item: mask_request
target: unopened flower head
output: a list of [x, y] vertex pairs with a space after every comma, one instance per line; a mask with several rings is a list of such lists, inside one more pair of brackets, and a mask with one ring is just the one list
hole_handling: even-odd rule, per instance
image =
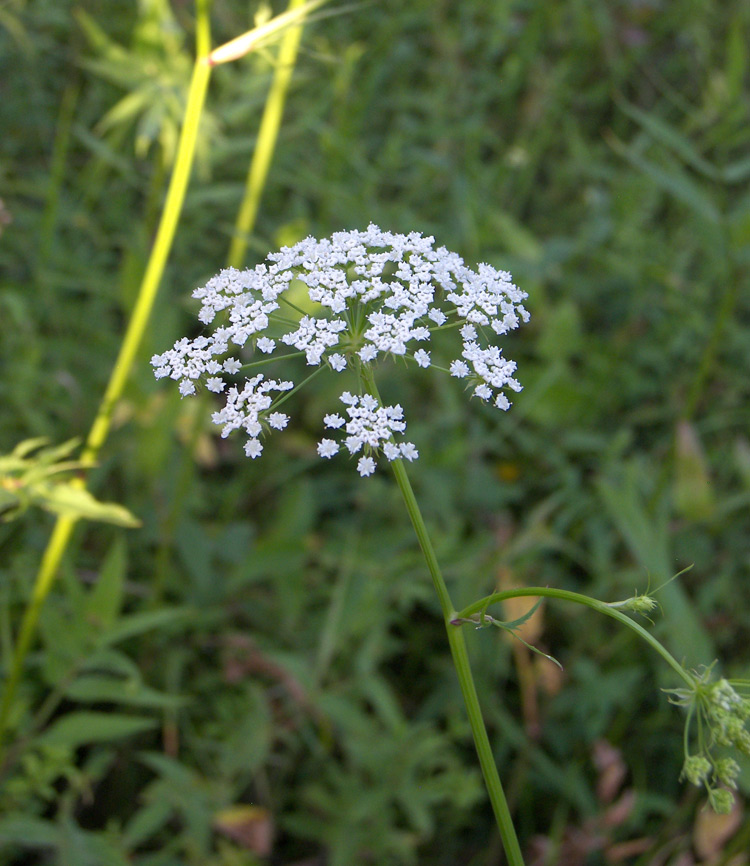
[[[482, 263], [472, 271], [460, 257], [418, 233], [396, 235], [371, 224], [366, 231], [340, 232], [325, 240], [309, 238], [268, 256], [267, 262], [248, 270], [225, 269], [193, 294], [202, 303], [198, 318], [211, 331], [192, 340], [180, 339], [171, 350], [152, 357], [156, 377], [176, 379], [182, 396], [194, 395], [198, 381], [208, 390], [226, 396], [225, 406], [212, 417], [224, 436], [239, 428], [249, 435], [244, 451], [253, 459], [262, 453], [261, 435], [287, 425], [288, 416], [276, 410], [296, 386], [289, 380], [242, 375], [243, 364], [255, 368], [265, 361], [303, 354], [309, 366], [324, 366], [335, 374], [361, 370], [387, 356], [402, 357], [416, 369], [433, 368], [465, 381], [473, 395], [505, 411], [510, 405], [505, 390], [520, 391], [514, 362], [505, 358], [494, 341], [530, 318], [522, 303], [527, 296], [513, 284], [509, 274]], [[413, 444], [396, 440], [406, 427], [401, 406], [383, 406], [373, 395], [354, 396], [344, 389], [342, 397], [348, 417], [326, 416], [325, 426], [335, 429], [346, 426], [344, 443], [349, 453], [365, 452], [357, 464], [361, 475], [370, 475], [376, 466], [372, 455], [414, 460], [418, 453]], [[434, 360], [430, 342], [435, 331], [456, 330], [456, 353], [440, 366]], [[287, 297], [294, 279], [305, 285], [308, 297], [304, 310]], [[340, 449], [334, 439], [323, 438], [317, 447], [321, 457], [330, 458]]]
[[746, 726], [750, 718], [750, 699], [746, 696], [750, 688], [750, 682], [742, 680], [712, 679], [712, 666], [694, 675], [692, 687], [668, 690], [672, 702], [688, 709], [685, 743], [687, 747], [693, 721], [697, 730], [697, 750], [692, 753], [686, 751], [682, 774], [692, 783], [707, 789], [711, 806], [718, 812], [730, 811], [733, 799], [729, 789], [736, 788], [740, 769], [738, 762], [729, 756], [716, 757], [716, 747], [733, 748], [745, 756], [750, 755], [750, 734]]

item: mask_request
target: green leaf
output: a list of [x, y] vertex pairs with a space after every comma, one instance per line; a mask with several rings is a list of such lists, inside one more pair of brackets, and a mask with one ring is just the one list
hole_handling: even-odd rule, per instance
[[136, 679], [140, 677], [140, 670], [130, 657], [117, 650], [108, 648], [101, 648], [90, 654], [81, 662], [79, 669], [83, 672], [101, 674], [107, 674], [125, 679]]
[[543, 244], [533, 235], [531, 231], [509, 213], [505, 211], [498, 210], [490, 216], [496, 229], [499, 241], [511, 252], [531, 261], [537, 262], [542, 259], [544, 252]]
[[545, 311], [542, 323], [542, 330], [537, 341], [537, 347], [541, 356], [551, 361], [563, 359], [567, 360], [573, 355], [582, 351], [584, 344], [581, 316], [578, 304], [570, 300], [564, 300]]
[[544, 652], [528, 642], [519, 635], [516, 631], [509, 628], [502, 623], [495, 621], [493, 624], [508, 631], [512, 636], [514, 638], [522, 643], [529, 650], [545, 658], [557, 666], [560, 670], [564, 670], [562, 664], [553, 656]]
[[723, 169], [722, 174], [725, 182], [731, 184], [744, 182], [750, 174], [750, 157], [744, 157], [728, 165]]
[[80, 518], [109, 523], [129, 528], [134, 528], [141, 525], [140, 521], [123, 506], [113, 503], [103, 503], [96, 500], [90, 492], [71, 483], [48, 485], [43, 494], [39, 504], [46, 509], [55, 513], [78, 519]]
[[541, 597], [536, 602], [524, 615], [513, 621], [505, 622], [498, 622], [497, 624], [509, 630], [513, 630], [517, 629], [533, 616], [533, 615], [540, 606], [543, 600]]
[[121, 535], [112, 544], [104, 561], [97, 580], [93, 588], [88, 595], [86, 606], [86, 614], [88, 619], [104, 629], [110, 628], [116, 620], [121, 609], [122, 604], [124, 583], [127, 565], [125, 539]]
[[193, 618], [194, 612], [191, 608], [184, 607], [180, 608], [169, 608], [135, 614], [123, 617], [102, 637], [101, 646], [107, 646], [132, 637], [147, 631], [181, 623], [185, 623]]
[[632, 147], [626, 145], [611, 135], [607, 138], [615, 151], [626, 158], [630, 163], [652, 179], [662, 190], [676, 198], [692, 210], [696, 215], [709, 222], [718, 225], [721, 221], [721, 215], [709, 194], [692, 180], [686, 173], [675, 166], [668, 170], [646, 159]]
[[37, 437], [22, 441], [12, 450], [12, 456], [23, 459], [24, 458], [33, 451], [44, 446], [49, 441], [47, 437]]
[[4, 519], [12, 519], [15, 515], [16, 512], [11, 513], [11, 510], [16, 509], [22, 504], [19, 497], [0, 486], [0, 515], [2, 515]]
[[731, 101], [739, 101], [744, 98], [745, 84], [748, 65], [748, 59], [747, 40], [742, 16], [738, 14], [731, 23], [728, 34], [726, 49], [726, 64], [725, 71], [728, 94]]
[[58, 719], [40, 738], [40, 742], [49, 745], [62, 745], [73, 749], [86, 744], [112, 741], [148, 731], [156, 727], [159, 722], [155, 719], [102, 712], [72, 712]]
[[618, 106], [626, 114], [638, 123], [655, 138], [672, 150], [685, 162], [711, 180], [715, 181], [720, 179], [721, 173], [716, 167], [707, 160], [703, 158], [689, 139], [659, 117], [645, 112], [624, 100], [618, 100]]
[[49, 821], [31, 817], [20, 813], [9, 813], [0, 818], [0, 842], [28, 847], [56, 847], [59, 841], [59, 835], [57, 827]]
[[708, 520], [715, 514], [716, 502], [704, 452], [694, 427], [688, 421], [683, 421], [678, 424], [676, 434], [674, 495], [675, 507], [680, 515], [690, 520]]
[[46, 448], [38, 455], [39, 462], [47, 465], [51, 465], [58, 462], [67, 457], [77, 448], [81, 440], [77, 438], [73, 438], [57, 446]]
[[141, 807], [133, 816], [124, 828], [123, 841], [130, 849], [140, 845], [161, 829], [171, 820], [174, 810], [171, 803], [160, 800], [156, 800]]
[[[642, 469], [636, 463], [630, 463], [621, 477], [600, 478], [596, 484], [600, 498], [635, 559], [656, 583], [666, 582], [673, 575], [667, 510], [661, 502], [651, 510], [647, 508], [640, 486]], [[674, 653], [687, 664], [693, 666], [710, 663], [715, 657], [713, 642], [700, 620], [684, 588], [677, 580], [663, 586], [661, 598], [664, 612], [664, 625], [667, 631], [667, 642]]]
[[186, 700], [181, 697], [167, 694], [145, 686], [139, 679], [122, 679], [109, 676], [85, 675], [76, 679], [66, 690], [67, 697], [78, 702], [97, 703], [102, 702], [147, 708], [176, 710], [185, 705]]
[[735, 441], [734, 450], [734, 458], [737, 469], [746, 487], [750, 490], [750, 442], [745, 438], [738, 437]]

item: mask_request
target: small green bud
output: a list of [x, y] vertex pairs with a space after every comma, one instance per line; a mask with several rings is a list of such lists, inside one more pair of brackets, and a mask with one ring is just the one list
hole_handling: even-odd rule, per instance
[[716, 682], [712, 690], [712, 699], [714, 703], [719, 705], [723, 710], [735, 712], [740, 711], [739, 715], [743, 715], [743, 705], [745, 702], [733, 687], [726, 679], [722, 678]]
[[733, 742], [737, 749], [746, 756], [750, 756], [750, 733], [744, 728], [738, 731], [734, 737]]
[[657, 605], [656, 600], [649, 596], [643, 595], [640, 596], [636, 596], [628, 600], [625, 607], [641, 614], [645, 614], [649, 613], [655, 609]]
[[725, 789], [710, 789], [708, 793], [709, 795], [709, 804], [714, 811], [719, 814], [727, 814], [731, 812], [734, 801], [734, 798], [731, 792]]
[[711, 765], [708, 759], [702, 756], [696, 755], [686, 757], [683, 767], [683, 774], [688, 780], [692, 784], [700, 787], [708, 776], [711, 770]]
[[736, 788], [736, 780], [740, 772], [739, 764], [733, 758], [724, 758], [716, 761], [714, 769], [716, 777], [724, 784], [729, 787]]
[[646, 595], [637, 595], [619, 602], [608, 603], [608, 606], [625, 610], [631, 610], [644, 616], [654, 610], [657, 606], [657, 601], [651, 597]]

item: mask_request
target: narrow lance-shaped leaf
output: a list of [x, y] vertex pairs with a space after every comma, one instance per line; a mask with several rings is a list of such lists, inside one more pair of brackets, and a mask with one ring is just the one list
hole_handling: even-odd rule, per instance
[[91, 743], [115, 740], [150, 730], [159, 725], [156, 719], [102, 712], [73, 712], [65, 715], [58, 720], [40, 737], [41, 741], [47, 744], [62, 745], [74, 748]]

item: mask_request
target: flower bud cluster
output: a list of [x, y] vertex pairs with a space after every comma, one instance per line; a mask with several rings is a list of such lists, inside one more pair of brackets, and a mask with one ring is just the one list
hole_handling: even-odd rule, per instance
[[[212, 417], [225, 434], [242, 427], [250, 437], [245, 450], [251, 458], [261, 454], [260, 433], [285, 426], [288, 416], [273, 412], [275, 404], [269, 393], [294, 387], [292, 383], [257, 376], [227, 389], [226, 376], [235, 376], [254, 353], [284, 359], [290, 347], [303, 354], [309, 366], [325, 365], [336, 373], [390, 356], [404, 357], [420, 368], [435, 366], [429, 346], [434, 331], [456, 328], [461, 336], [461, 350], [447, 360], [447, 372], [466, 381], [473, 395], [505, 411], [511, 405], [504, 390], [518, 391], [522, 388], [514, 377], [516, 363], [505, 358], [494, 340], [530, 318], [522, 303], [527, 296], [513, 284], [509, 274], [482, 263], [475, 272], [466, 266], [460, 257], [418, 233], [394, 234], [371, 225], [364, 231], [340, 232], [325, 240], [308, 239], [269, 255], [266, 262], [248, 270], [225, 269], [193, 294], [202, 303], [198, 319], [212, 330], [191, 340], [183, 338], [169, 351], [152, 357], [156, 378], [169, 377], [178, 382], [182, 396], [194, 395], [198, 382], [214, 393], [226, 393], [226, 405]], [[391, 433], [371, 444], [354, 433], [345, 442], [352, 454], [364, 447], [394, 460], [394, 447], [407, 459], [416, 458], [416, 449], [391, 444]], [[289, 287], [295, 280], [306, 286], [308, 298], [304, 311], [287, 298]], [[372, 460], [368, 454], [360, 460], [360, 474], [369, 473]], [[368, 403], [348, 404], [349, 410], [372, 412]], [[331, 456], [331, 445], [323, 448], [322, 456]]]
[[695, 786], [706, 786], [712, 808], [718, 812], [730, 812], [733, 800], [730, 789], [736, 789], [741, 766], [732, 757], [716, 757], [715, 752], [716, 747], [734, 748], [746, 756], [750, 756], [750, 734], [746, 727], [750, 714], [750, 699], [741, 695], [737, 688], [746, 689], [750, 684], [744, 681], [731, 681], [721, 678], [712, 682], [710, 667], [701, 674], [694, 676], [693, 688], [669, 690], [670, 701], [688, 709], [688, 735], [691, 723], [695, 718], [698, 734], [698, 751], [693, 754], [686, 753], [682, 775]]

